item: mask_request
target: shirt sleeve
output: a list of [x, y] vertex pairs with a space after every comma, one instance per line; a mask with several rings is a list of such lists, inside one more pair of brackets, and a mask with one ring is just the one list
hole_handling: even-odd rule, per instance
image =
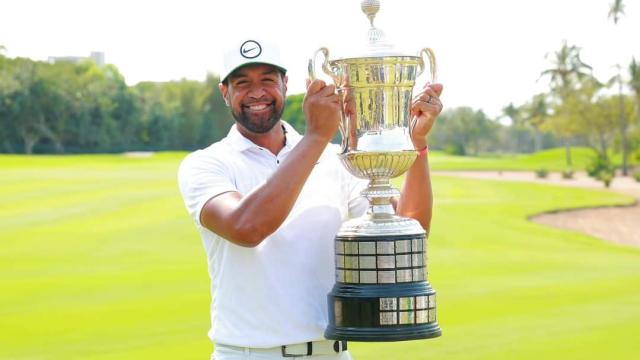
[[367, 199], [361, 195], [361, 191], [367, 188], [368, 180], [358, 178], [352, 175], [345, 170], [346, 174], [349, 192], [348, 211], [348, 217], [351, 218], [359, 217], [365, 213], [368, 207], [369, 203]]
[[203, 207], [207, 201], [216, 196], [226, 192], [238, 191], [232, 179], [228, 166], [219, 159], [212, 157], [206, 157], [203, 153], [203, 149], [187, 156], [182, 162], [178, 171], [178, 181], [180, 190], [187, 210], [198, 226], [202, 226], [200, 219], [200, 215]]

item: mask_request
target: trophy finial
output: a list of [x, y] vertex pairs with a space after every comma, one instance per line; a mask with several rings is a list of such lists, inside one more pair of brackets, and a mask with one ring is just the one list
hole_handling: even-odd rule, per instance
[[375, 17], [380, 7], [380, 3], [379, 0], [362, 0], [361, 3], [361, 8], [363, 12], [368, 18], [372, 27], [374, 26], [373, 23]]

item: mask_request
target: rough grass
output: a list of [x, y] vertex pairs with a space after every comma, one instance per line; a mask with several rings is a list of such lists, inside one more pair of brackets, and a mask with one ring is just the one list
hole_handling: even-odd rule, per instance
[[[538, 152], [533, 154], [522, 154], [497, 156], [482, 156], [478, 157], [449, 155], [442, 152], [433, 152], [430, 155], [430, 161], [431, 167], [436, 170], [511, 170], [534, 171], [540, 169], [545, 169], [549, 171], [561, 171], [566, 169], [565, 148], [556, 148]], [[584, 170], [591, 161], [594, 156], [593, 150], [586, 148], [571, 148], [573, 166], [573, 170]]]
[[[175, 171], [183, 154], [157, 154], [151, 158], [135, 159], [112, 156], [26, 157], [0, 155], [0, 359], [206, 359], [212, 348], [205, 335], [208, 328], [208, 281], [204, 251], [178, 194]], [[504, 359], [508, 358], [591, 359], [599, 358], [634, 359], [640, 350], [637, 340], [640, 323], [640, 250], [611, 245], [579, 234], [546, 228], [526, 221], [528, 215], [552, 209], [592, 205], [629, 203], [630, 199], [612, 193], [517, 183], [502, 183], [434, 176], [436, 204], [429, 249], [429, 278], [438, 293], [439, 319], [444, 335], [438, 339], [396, 343], [351, 343], [355, 359]]]

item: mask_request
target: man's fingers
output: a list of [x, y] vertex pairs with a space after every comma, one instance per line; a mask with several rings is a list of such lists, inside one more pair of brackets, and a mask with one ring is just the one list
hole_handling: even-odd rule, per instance
[[334, 95], [335, 95], [335, 85], [331, 84], [327, 85], [318, 91], [317, 94], [319, 96], [328, 97]]
[[433, 84], [429, 87], [437, 94], [438, 97], [441, 96], [441, 95], [443, 91], [443, 85], [439, 83], [435, 83], [437, 84]]
[[430, 93], [424, 92], [415, 97], [414, 96], [413, 102], [425, 102], [433, 104], [440, 102], [440, 101], [437, 95], [433, 92]]
[[428, 87], [430, 88], [425, 89], [424, 94], [431, 97], [439, 97], [439, 95], [435, 90], [433, 87]]
[[321, 97], [336, 97], [335, 101], [338, 101], [335, 85], [331, 84], [327, 85], [324, 81], [316, 79], [317, 80], [312, 81], [308, 83], [307, 92], [307, 96], [313, 95]]
[[430, 100], [433, 102], [428, 102], [425, 100], [418, 100], [413, 103], [411, 107], [412, 114], [417, 115], [424, 113], [432, 113], [436, 115], [439, 114], [443, 107], [440, 102], [435, 100]]
[[443, 85], [439, 83], [436, 83], [432, 84], [427, 82], [423, 87], [423, 91], [425, 91], [429, 89], [431, 89], [435, 92], [438, 97], [441, 96], [443, 89]]
[[431, 104], [427, 103], [423, 101], [417, 101], [419, 102], [415, 102], [411, 108], [412, 112], [415, 114], [425, 113], [434, 108], [435, 106]]
[[322, 80], [318, 79], [311, 81], [308, 83], [307, 92], [308, 95], [312, 95], [317, 93], [319, 91], [326, 87], [326, 83]]
[[427, 102], [432, 104], [436, 104], [440, 103], [439, 97], [442, 90], [442, 85], [438, 84], [434, 84], [424, 88], [425, 89], [413, 98], [414, 102], [418, 101], [422, 101]]

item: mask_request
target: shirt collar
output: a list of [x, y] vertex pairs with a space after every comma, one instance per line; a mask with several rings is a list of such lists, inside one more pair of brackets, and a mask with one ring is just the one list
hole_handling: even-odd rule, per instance
[[[252, 148], [257, 149], [260, 147], [254, 143], [239, 132], [237, 128], [237, 124], [234, 124], [228, 132], [226, 139], [236, 150], [242, 152]], [[302, 136], [289, 124], [286, 121], [282, 120], [280, 122], [286, 131], [285, 135], [286, 139], [285, 147], [281, 151], [287, 152], [293, 148], [301, 140]]]

